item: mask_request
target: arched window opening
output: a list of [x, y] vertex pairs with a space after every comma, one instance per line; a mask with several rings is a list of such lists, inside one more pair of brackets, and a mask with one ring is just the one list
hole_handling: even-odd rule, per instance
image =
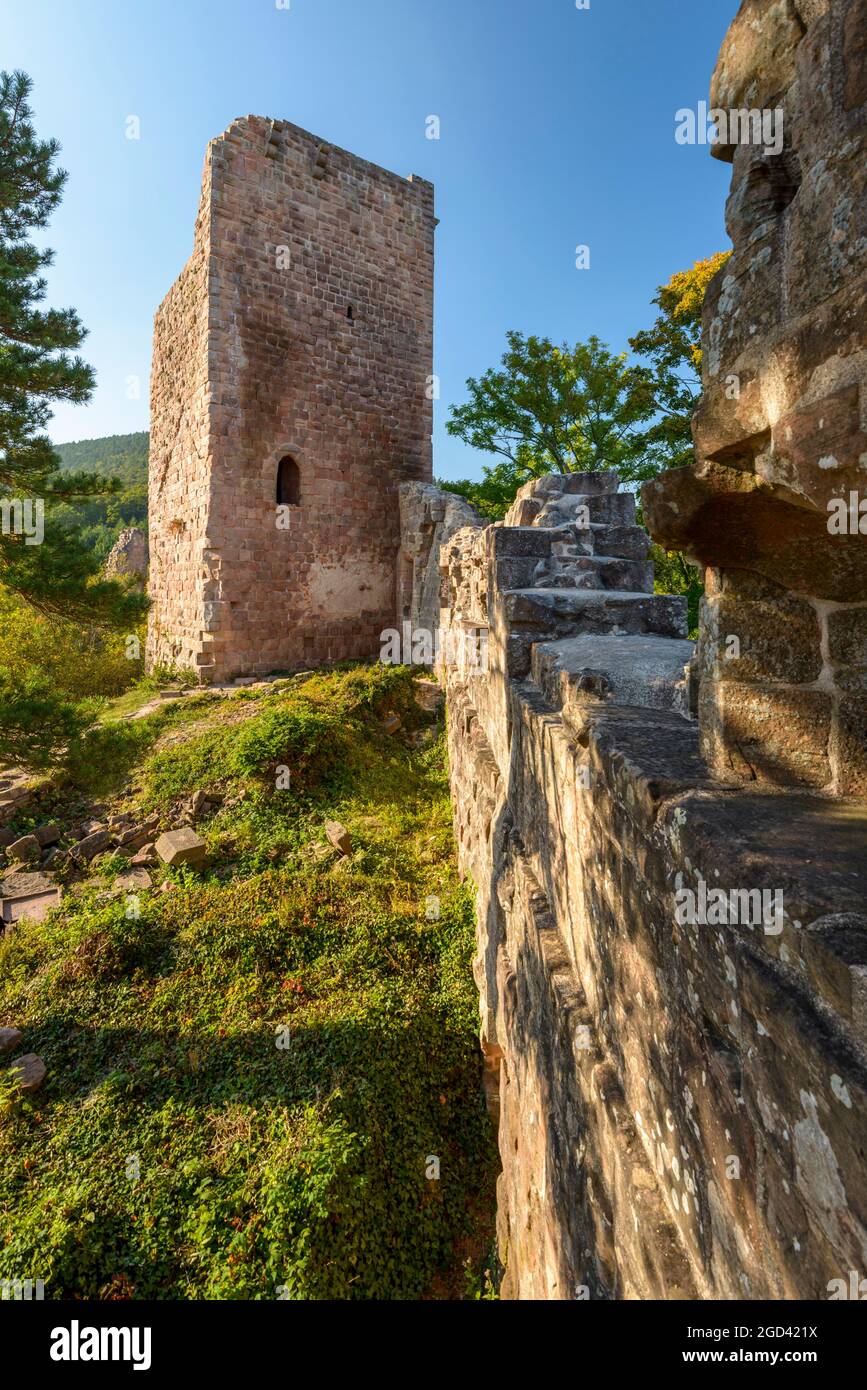
[[347, 318], [350, 322], [354, 320], [354, 313], [352, 305], [347, 306]]
[[276, 497], [277, 505], [300, 505], [300, 474], [298, 466], [290, 456], [284, 456], [278, 463]]

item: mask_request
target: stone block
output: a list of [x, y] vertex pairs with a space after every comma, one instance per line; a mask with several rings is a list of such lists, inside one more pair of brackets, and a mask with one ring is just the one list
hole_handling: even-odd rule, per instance
[[171, 866], [182, 865], [201, 866], [207, 858], [207, 844], [191, 827], [182, 827], [164, 833], [156, 841], [154, 847], [156, 853], [163, 862]]
[[28, 834], [16, 840], [9, 845], [7, 852], [9, 859], [23, 862], [38, 859], [41, 853], [41, 845], [36, 835]]
[[29, 1053], [16, 1058], [11, 1062], [10, 1070], [15, 1076], [20, 1090], [25, 1093], [32, 1093], [39, 1089], [43, 1084], [46, 1074], [46, 1067], [44, 1061], [35, 1054]]
[[328, 821], [325, 825], [325, 833], [331, 845], [344, 856], [350, 854], [352, 847], [352, 842], [348, 831], [340, 822]]

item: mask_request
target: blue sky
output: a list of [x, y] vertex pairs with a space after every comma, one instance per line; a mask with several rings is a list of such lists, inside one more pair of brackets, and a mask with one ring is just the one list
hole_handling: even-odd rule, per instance
[[[590, 10], [576, 8], [575, 0], [289, 0], [182, 0], [0, 0], [1, 65], [23, 68], [33, 76], [37, 131], [60, 139], [70, 182], [46, 239], [58, 255], [49, 276], [50, 304], [75, 306], [89, 330], [84, 353], [97, 369], [98, 387], [89, 406], [59, 407], [50, 431], [57, 442], [146, 428], [152, 314], [190, 252], [205, 145], [237, 116], [253, 113], [289, 120], [392, 170], [433, 180], [438, 197], [435, 370], [442, 382], [435, 423], [434, 472], [443, 479], [478, 475], [485, 459], [444, 434], [449, 404], [463, 399], [465, 379], [498, 362], [509, 327], [574, 341], [595, 333], [617, 350], [652, 317], [651, 295], [672, 272], [729, 245], [722, 218], [730, 171], [703, 147], [675, 143], [675, 112], [706, 97], [715, 57], [738, 0], [590, 0]], [[576, 245], [590, 246], [590, 270], [575, 269]], [[425, 138], [429, 115], [440, 117], [441, 139]], [[140, 117], [141, 139], [126, 139], [128, 116]], [[139, 398], [130, 397], [130, 377], [142, 383]]]

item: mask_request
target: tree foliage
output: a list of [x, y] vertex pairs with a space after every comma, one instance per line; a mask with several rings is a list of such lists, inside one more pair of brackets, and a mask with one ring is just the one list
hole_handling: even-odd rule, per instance
[[[44, 227], [59, 203], [67, 174], [56, 166], [58, 143], [36, 137], [29, 100], [32, 83], [25, 73], [0, 73], [0, 502], [5, 503], [0, 531], [0, 585], [43, 614], [108, 628], [135, 627], [147, 602], [127, 587], [99, 579], [99, 562], [73, 527], [58, 514], [59, 506], [115, 488], [94, 474], [63, 472], [45, 430], [55, 402], [87, 402], [94, 387], [94, 372], [76, 352], [86, 334], [74, 309], [43, 309], [47, 285], [43, 273], [54, 257], [50, 250], [38, 248], [29, 238], [32, 232]], [[53, 746], [60, 734], [73, 731], [74, 717], [58, 707], [52, 714], [50, 685], [17, 672], [0, 735], [0, 759], [33, 757], [40, 725], [46, 732], [47, 746]], [[45, 510], [39, 532], [26, 533], [15, 521], [12, 504]]]
[[643, 445], [650, 476], [664, 469], [689, 465], [694, 461], [691, 420], [701, 394], [701, 327], [703, 303], [709, 283], [730, 257], [731, 252], [721, 252], [696, 263], [689, 269], [675, 273], [666, 284], [659, 287], [653, 299], [660, 311], [653, 325], [629, 339], [630, 348], [649, 362], [656, 419], [646, 432]]
[[707, 286], [731, 254], [723, 251], [676, 274], [656, 291], [653, 301], [660, 311], [653, 325], [628, 340], [631, 348], [644, 362], [628, 365], [626, 354], [615, 355], [595, 337], [574, 346], [557, 347], [548, 339], [511, 332], [501, 366], [467, 382], [469, 400], [452, 408], [446, 431], [484, 453], [500, 455], [496, 465], [482, 465], [483, 479], [441, 482], [441, 486], [466, 498], [488, 519], [503, 518], [520, 486], [533, 477], [549, 473], [617, 468], [626, 482], [642, 482], [664, 470], [693, 462], [691, 419], [701, 393], [701, 317]]
[[510, 331], [500, 368], [489, 369], [481, 378], [467, 380], [468, 401], [453, 408], [445, 429], [476, 449], [500, 457], [497, 466], [483, 468], [489, 492], [483, 503], [498, 508], [506, 496], [529, 479], [552, 472], [568, 473], [618, 468], [626, 479], [641, 477], [642, 425], [650, 419], [654, 408], [648, 375], [643, 369], [627, 365], [625, 354], [615, 355], [594, 335], [586, 342], [557, 345], [547, 338]]

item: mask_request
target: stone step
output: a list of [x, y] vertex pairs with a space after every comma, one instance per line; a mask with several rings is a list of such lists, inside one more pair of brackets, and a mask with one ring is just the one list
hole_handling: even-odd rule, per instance
[[617, 589], [639, 592], [653, 592], [653, 568], [651, 562], [615, 557], [578, 554], [543, 558], [533, 556], [513, 557], [495, 561], [495, 581], [498, 589], [548, 588]]
[[508, 528], [531, 523], [533, 517], [545, 502], [556, 498], [575, 494], [588, 495], [612, 494], [617, 492], [620, 480], [615, 470], [592, 473], [554, 474], [531, 480], [519, 489], [514, 501], [505, 518], [505, 523]]
[[501, 598], [505, 620], [510, 625], [525, 628], [534, 628], [553, 637], [577, 636], [583, 633], [614, 634], [653, 633], [674, 638], [685, 638], [687, 634], [687, 600], [684, 596], [660, 595], [631, 591], [567, 588], [538, 588], [504, 591]]
[[499, 559], [533, 556], [543, 558], [553, 555], [560, 557], [573, 554], [600, 555], [641, 560], [647, 557], [650, 547], [650, 539], [646, 531], [638, 525], [613, 525], [592, 521], [588, 527], [568, 526], [564, 527], [504, 526], [491, 527], [487, 533], [490, 558]]
[[686, 681], [684, 669], [694, 654], [694, 644], [689, 641], [644, 634], [622, 636], [583, 635], [558, 642], [536, 644], [532, 651], [531, 670], [533, 681], [551, 703], [565, 709], [573, 704], [600, 699], [616, 704], [675, 710], [686, 714]]
[[514, 503], [507, 515], [503, 530], [535, 526], [544, 527], [558, 527], [574, 523], [577, 517], [582, 517], [585, 523], [601, 523], [613, 525], [631, 525], [635, 524], [636, 504], [634, 495], [630, 493], [605, 492], [557, 494], [547, 497], [543, 495], [523, 498]]
[[602, 494], [571, 494], [547, 500], [534, 519], [534, 524], [547, 527], [558, 527], [564, 525], [576, 524], [576, 518], [584, 518], [586, 522], [620, 526], [630, 526], [635, 524], [636, 514], [636, 500], [632, 493], [606, 493]]
[[652, 593], [654, 582], [653, 566], [651, 562], [634, 560], [611, 556], [578, 556], [548, 562], [548, 573], [537, 574], [533, 588], [563, 588], [576, 587], [582, 589]]

